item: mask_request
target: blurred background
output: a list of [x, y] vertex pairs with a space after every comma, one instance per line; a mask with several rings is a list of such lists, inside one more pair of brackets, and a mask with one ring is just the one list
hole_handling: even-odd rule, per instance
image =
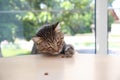
[[[33, 45], [33, 41], [31, 40], [32, 36], [34, 36], [38, 28], [40, 28], [43, 24], [48, 23], [53, 23], [57, 21], [61, 22], [61, 28], [65, 35], [65, 39], [66, 43], [72, 44], [75, 48], [75, 50], [81, 54], [95, 54], [95, 0], [0, 0], [0, 56], [3, 57], [8, 57], [22, 55], [26, 55], [30, 54]], [[110, 54], [118, 54], [120, 45], [120, 29], [119, 25], [120, 25], [119, 21], [120, 17], [120, 6], [114, 6], [119, 2], [115, 2], [120, 0], [109, 0], [108, 5], [108, 34], [109, 32], [108, 41], [108, 49]]]

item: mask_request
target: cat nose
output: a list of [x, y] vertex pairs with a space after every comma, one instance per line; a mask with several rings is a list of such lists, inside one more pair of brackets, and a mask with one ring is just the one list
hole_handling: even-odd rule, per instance
[[57, 53], [59, 50], [59, 48], [58, 47], [54, 47], [54, 49]]

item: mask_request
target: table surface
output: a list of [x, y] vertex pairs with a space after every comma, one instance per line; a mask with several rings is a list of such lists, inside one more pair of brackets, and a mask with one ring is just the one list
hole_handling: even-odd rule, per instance
[[80, 54], [76, 53], [72, 58], [65, 58], [67, 57], [61, 58], [62, 55], [58, 56], [54, 56], [36, 55], [32, 55], [20, 56], [8, 58], [0, 58], [0, 80], [120, 80], [120, 56], [111, 55], [107, 55], [101, 56], [103, 55], [87, 54]]

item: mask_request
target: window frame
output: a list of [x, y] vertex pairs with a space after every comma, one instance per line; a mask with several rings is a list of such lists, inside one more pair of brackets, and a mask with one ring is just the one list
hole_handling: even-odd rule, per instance
[[108, 54], [108, 25], [107, 27], [108, 23], [107, 20], [108, 22], [107, 12], [108, 14], [107, 7], [108, 0], [96, 0], [95, 3], [95, 13], [96, 11], [95, 16], [95, 20], [96, 18], [95, 22], [96, 30], [95, 36], [96, 40], [95, 38], [96, 41], [95, 42], [96, 54], [101, 54], [105, 55]]

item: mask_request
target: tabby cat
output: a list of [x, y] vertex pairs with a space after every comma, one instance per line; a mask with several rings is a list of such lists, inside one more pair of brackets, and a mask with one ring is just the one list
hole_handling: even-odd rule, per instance
[[56, 55], [61, 54], [65, 54], [66, 57], [72, 57], [74, 53], [74, 49], [72, 45], [68, 44], [65, 43], [64, 39], [64, 35], [60, 29], [60, 25], [58, 21], [57, 23], [52, 24], [48, 24], [44, 25], [40, 28], [36, 34], [32, 39], [34, 43], [34, 45], [31, 53], [34, 54], [40, 54], [38, 53], [47, 54]]

